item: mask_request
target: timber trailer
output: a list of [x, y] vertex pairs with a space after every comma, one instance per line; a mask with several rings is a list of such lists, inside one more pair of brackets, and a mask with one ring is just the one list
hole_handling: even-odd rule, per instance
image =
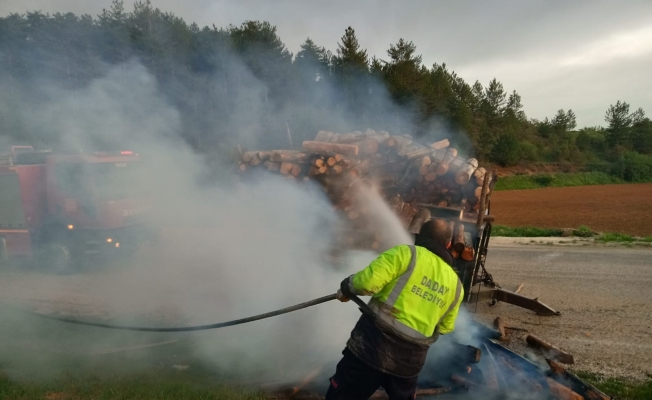
[[532, 299], [514, 292], [503, 289], [494, 281], [492, 276], [485, 267], [492, 230], [492, 224], [495, 218], [490, 214], [491, 194], [497, 179], [494, 174], [487, 174], [488, 178], [485, 183], [480, 209], [487, 210], [483, 213], [478, 213], [477, 217], [471, 218], [466, 216], [464, 210], [454, 208], [440, 207], [430, 204], [419, 204], [421, 209], [414, 218], [408, 230], [413, 233], [417, 233], [421, 225], [432, 217], [441, 218], [464, 226], [465, 243], [470, 243], [474, 250], [474, 256], [472, 260], [467, 261], [461, 258], [455, 260], [454, 270], [458, 275], [463, 285], [465, 294], [465, 302], [471, 304], [482, 300], [490, 301], [490, 305], [494, 305], [498, 302], [504, 302], [531, 310], [542, 316], [557, 316], [561, 314], [537, 299]]

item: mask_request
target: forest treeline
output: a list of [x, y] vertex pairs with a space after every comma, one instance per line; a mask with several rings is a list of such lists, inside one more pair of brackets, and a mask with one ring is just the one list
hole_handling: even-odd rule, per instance
[[[652, 174], [652, 123], [641, 108], [633, 110], [625, 101], [617, 101], [605, 111], [605, 127], [576, 127], [576, 114], [570, 109], [561, 109], [554, 115], [542, 120], [527, 118], [519, 93], [508, 93], [496, 78], [485, 84], [467, 82], [444, 64], [424, 65], [415, 45], [404, 38], [390, 45], [385, 58], [371, 57], [358, 41], [354, 28], [347, 28], [333, 52], [307, 38], [296, 55], [292, 54], [283, 43], [274, 26], [267, 22], [247, 21], [238, 26], [220, 27], [200, 27], [154, 7], [149, 0], [135, 3], [129, 12], [122, 1], [115, 0], [97, 17], [67, 13], [48, 15], [37, 11], [0, 17], [0, 77], [4, 94], [0, 108], [1, 135], [25, 142], [49, 145], [56, 144], [57, 132], [27, 127], [15, 111], [26, 103], [42, 101], [41, 81], [53, 81], [66, 88], [82, 87], [106, 73], [107, 69], [137, 59], [156, 77], [160, 92], [179, 110], [182, 123], [181, 134], [190, 145], [203, 152], [219, 152], [237, 143], [235, 132], [247, 131], [253, 136], [264, 138], [267, 146], [288, 147], [291, 139], [295, 147], [321, 130], [344, 131], [373, 129], [408, 134], [433, 140], [448, 137], [457, 147], [484, 161], [507, 166], [519, 163], [554, 162], [581, 164], [619, 174]], [[644, 164], [643, 172], [626, 172], [632, 162]]]

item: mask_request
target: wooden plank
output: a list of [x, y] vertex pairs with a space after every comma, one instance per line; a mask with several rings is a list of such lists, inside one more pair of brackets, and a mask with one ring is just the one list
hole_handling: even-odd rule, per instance
[[574, 364], [574, 357], [570, 354], [551, 344], [533, 335], [527, 335], [526, 341], [530, 346], [541, 349], [545, 352], [547, 357], [566, 364]]

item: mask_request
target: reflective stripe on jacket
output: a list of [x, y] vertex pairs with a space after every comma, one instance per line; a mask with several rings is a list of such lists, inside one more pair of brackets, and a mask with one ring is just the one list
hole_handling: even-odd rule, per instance
[[401, 337], [417, 343], [430, 344], [436, 340], [439, 333], [444, 334], [452, 332], [464, 293], [461, 282], [451, 266], [427, 249], [419, 246], [400, 245], [385, 251], [365, 269], [349, 278], [349, 290], [358, 295], [372, 295], [369, 305], [379, 322]]

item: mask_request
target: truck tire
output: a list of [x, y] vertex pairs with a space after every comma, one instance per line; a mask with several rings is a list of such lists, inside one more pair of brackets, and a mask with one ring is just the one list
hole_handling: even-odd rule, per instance
[[58, 274], [68, 274], [74, 272], [74, 262], [70, 248], [65, 243], [59, 242], [51, 242], [46, 245], [44, 251], [44, 264], [43, 266], [48, 270]]
[[73, 245], [74, 241], [70, 234], [66, 231], [59, 229], [54, 230], [50, 230], [43, 236], [39, 242], [39, 251], [38, 264], [41, 269], [58, 274], [68, 274], [76, 272], [77, 263], [75, 249]]

